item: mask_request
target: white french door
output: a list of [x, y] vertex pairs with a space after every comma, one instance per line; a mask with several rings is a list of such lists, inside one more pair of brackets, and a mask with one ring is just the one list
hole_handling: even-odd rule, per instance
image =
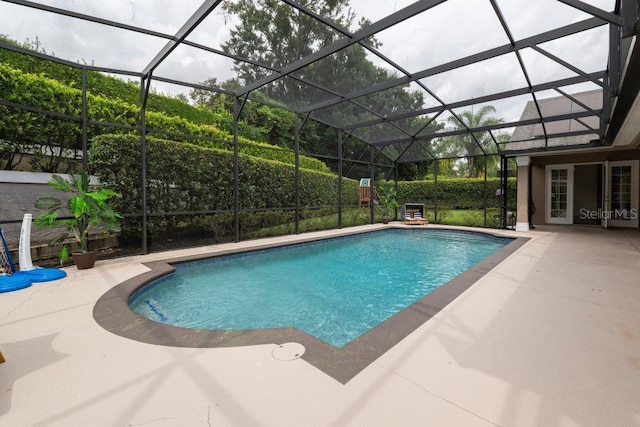
[[606, 226], [638, 228], [639, 204], [639, 160], [631, 160], [629, 161], [610, 161], [606, 167], [605, 175], [606, 179], [605, 213], [606, 222]]
[[546, 222], [552, 224], [573, 224], [573, 177], [574, 165], [553, 165], [546, 168], [546, 183], [547, 189], [546, 193], [547, 197], [546, 204]]

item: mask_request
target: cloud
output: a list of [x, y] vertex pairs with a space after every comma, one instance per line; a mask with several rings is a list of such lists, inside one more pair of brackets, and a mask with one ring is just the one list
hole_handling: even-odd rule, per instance
[[[488, 0], [450, 0], [376, 35], [382, 43], [381, 51], [388, 57], [413, 73], [508, 43], [508, 37]], [[166, 40], [129, 31], [117, 29], [2, 2], [0, 6], [0, 23], [3, 33], [18, 41], [38, 37], [45, 49], [61, 58], [117, 69], [141, 71], [165, 44]], [[174, 34], [201, 4], [201, 0], [114, 0], [95, 2], [61, 0], [51, 3], [58, 7], [168, 34]], [[510, 54], [457, 70], [433, 76], [422, 81], [446, 103], [526, 86], [526, 81], [514, 55]], [[587, 18], [586, 13], [554, 0], [496, 0], [512, 35], [517, 40]], [[155, 72], [160, 76], [196, 83], [211, 77], [223, 81], [234, 76], [232, 60], [181, 45]], [[606, 69], [608, 31], [604, 28], [546, 44], [544, 48], [588, 72]], [[225, 20], [219, 11], [214, 11], [187, 39], [219, 49], [236, 22]], [[534, 83], [576, 74], [529, 49], [521, 53]], [[411, 4], [413, 0], [351, 0], [351, 7], [359, 17], [365, 17], [374, 22]], [[525, 107], [501, 102], [499, 114], [513, 116], [514, 112]], [[613, 8], [615, 0], [587, 0], [589, 4], [609, 11]], [[168, 92], [183, 93], [189, 89], [158, 85]], [[371, 56], [379, 64], [383, 64], [379, 58]]]

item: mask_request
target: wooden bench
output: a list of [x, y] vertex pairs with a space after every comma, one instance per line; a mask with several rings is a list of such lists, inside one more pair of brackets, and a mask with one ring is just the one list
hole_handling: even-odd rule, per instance
[[428, 221], [425, 216], [424, 204], [410, 203], [404, 205], [403, 210], [403, 223], [409, 225], [428, 225]]

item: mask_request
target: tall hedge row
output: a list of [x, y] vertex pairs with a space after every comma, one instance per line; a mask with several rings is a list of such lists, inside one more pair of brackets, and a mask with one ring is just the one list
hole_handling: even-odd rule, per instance
[[[234, 205], [234, 164], [232, 152], [219, 149], [202, 147], [191, 144], [152, 138], [147, 139], [148, 212], [152, 214], [171, 212], [225, 210], [232, 210]], [[133, 135], [101, 135], [93, 138], [89, 164], [105, 184], [123, 194], [118, 210], [125, 213], [141, 213], [140, 137]], [[244, 210], [290, 208], [295, 206], [294, 178], [295, 168], [291, 165], [241, 154], [239, 163], [240, 208]], [[332, 174], [300, 168], [300, 202], [302, 207], [337, 206], [337, 177]], [[357, 204], [358, 181], [343, 179], [345, 204]], [[171, 218], [166, 218], [153, 222], [157, 228], [171, 226]], [[128, 226], [136, 228], [137, 221], [128, 221]]]
[[[437, 182], [437, 202], [439, 206], [444, 206], [456, 209], [476, 209], [484, 207], [485, 183], [483, 179], [442, 179]], [[398, 200], [401, 205], [405, 203], [423, 203], [430, 206], [434, 205], [435, 195], [435, 181], [411, 181], [398, 183]], [[501, 188], [500, 178], [487, 178], [486, 195], [487, 207], [500, 207], [501, 199], [496, 196], [496, 190]], [[516, 178], [508, 178], [508, 206], [513, 209], [516, 205]]]
[[[82, 97], [81, 90], [67, 86], [56, 81], [39, 75], [27, 74], [0, 63], [0, 92], [5, 100], [76, 117], [81, 117]], [[68, 149], [80, 149], [81, 129], [77, 122], [62, 120], [52, 120], [44, 116], [13, 108], [2, 107], [3, 119], [0, 123], [0, 139], [11, 141], [18, 139], [50, 144], [51, 141], [42, 140], [52, 135], [61, 135], [57, 140], [57, 146]], [[146, 115], [147, 124], [150, 133], [170, 132], [172, 140], [197, 144], [205, 147], [229, 149], [232, 135], [211, 125], [197, 124], [180, 117], [175, 117], [149, 110]], [[88, 93], [88, 115], [90, 120], [132, 126], [138, 125], [140, 120], [140, 111], [138, 107], [116, 99], [108, 99]], [[294, 153], [282, 150], [269, 144], [255, 142], [240, 136], [240, 149], [244, 154], [294, 164]], [[312, 157], [300, 156], [300, 167], [329, 173], [329, 168], [322, 162]], [[89, 134], [90, 138], [102, 132], [114, 132], [113, 128], [91, 127]], [[175, 134], [192, 135], [197, 138], [182, 137]]]
[[[294, 114], [288, 111], [277, 109], [258, 103], [248, 102], [245, 106], [239, 125], [240, 134], [256, 142], [265, 142], [283, 147], [293, 147], [293, 141], [291, 137], [294, 127]], [[147, 103], [147, 110], [160, 112], [169, 116], [178, 116], [196, 124], [211, 124], [232, 134], [233, 124], [233, 116], [229, 108], [216, 111], [206, 107], [195, 106], [176, 98], [152, 91], [149, 95]], [[25, 55], [7, 50], [0, 49], [0, 64], [5, 64], [15, 69], [53, 79], [63, 84], [77, 89], [81, 88], [82, 74], [80, 69]], [[127, 81], [94, 71], [87, 71], [87, 90], [94, 95], [113, 100], [120, 100], [134, 106], [140, 107], [140, 85], [138, 81]], [[302, 130], [304, 147], [306, 141], [313, 142], [321, 133], [310, 120]], [[37, 42], [21, 44], [5, 38], [7, 42], [36, 50], [42, 50]], [[316, 149], [310, 152], [323, 153]], [[227, 103], [233, 102], [230, 98]]]
[[[57, 81], [72, 88], [81, 89], [82, 75], [81, 69], [68, 66], [3, 49], [0, 49], [0, 63], [29, 74], [40, 75]], [[228, 121], [227, 114], [221, 114], [215, 113], [209, 109], [196, 107], [175, 98], [151, 92], [148, 97], [147, 110], [162, 112], [170, 116], [178, 116], [197, 124], [213, 123], [219, 126]], [[140, 103], [140, 86], [138, 82], [126, 81], [94, 71], [87, 71], [87, 87], [92, 94], [110, 99], [117, 99], [138, 107]], [[264, 131], [257, 128], [250, 133], [261, 134], [265, 138]]]

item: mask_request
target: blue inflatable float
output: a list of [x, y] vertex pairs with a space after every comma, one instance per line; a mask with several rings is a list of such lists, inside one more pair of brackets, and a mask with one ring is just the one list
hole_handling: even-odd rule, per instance
[[20, 271], [16, 271], [15, 265], [12, 258], [1, 228], [0, 229], [0, 292], [8, 292], [26, 288], [35, 282], [43, 282], [55, 280], [66, 277], [66, 272], [57, 268], [47, 268], [35, 267], [32, 265], [30, 253], [30, 227], [32, 219], [32, 214], [25, 214], [23, 221], [20, 240], [20, 246], [19, 250], [20, 254], [21, 267]]
[[28, 278], [12, 275], [0, 275], [0, 292], [8, 292], [25, 288], [31, 286], [32, 282]]

